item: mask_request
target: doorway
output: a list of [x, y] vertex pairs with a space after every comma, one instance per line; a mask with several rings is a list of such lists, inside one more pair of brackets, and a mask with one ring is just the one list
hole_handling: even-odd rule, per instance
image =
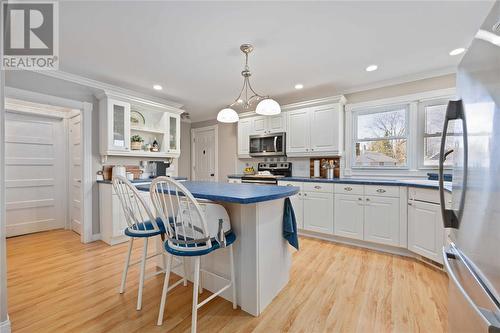
[[92, 224], [92, 181], [91, 128], [92, 104], [6, 87], [5, 111], [6, 145], [5, 153], [6, 197], [6, 213], [7, 237], [17, 236], [42, 231], [62, 228], [72, 230], [80, 234], [79, 239], [84, 243], [93, 241]]
[[207, 181], [216, 182], [218, 178], [218, 125], [191, 129], [192, 145], [191, 151], [192, 155], [192, 179], [199, 181]]

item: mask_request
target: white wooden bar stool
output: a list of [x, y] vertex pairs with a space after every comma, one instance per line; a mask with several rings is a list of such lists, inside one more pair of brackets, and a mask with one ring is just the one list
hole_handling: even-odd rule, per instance
[[[134, 265], [140, 263], [140, 277], [137, 304], [137, 310], [141, 310], [143, 289], [145, 279], [164, 273], [166, 270], [160, 270], [146, 277], [145, 272], [146, 261], [159, 255], [163, 256], [164, 265], [166, 266], [167, 257], [163, 251], [149, 255], [147, 255], [149, 237], [161, 236], [164, 240], [165, 228], [161, 219], [154, 216], [151, 211], [148, 205], [135, 186], [123, 176], [115, 176], [112, 181], [114, 190], [118, 197], [124, 212], [124, 217], [128, 226], [123, 233], [130, 237], [128, 249], [124, 267], [120, 289], [120, 294], [124, 293], [127, 275], [129, 267]], [[134, 239], [143, 238], [144, 240], [143, 251], [141, 259], [131, 263], [130, 260]], [[187, 285], [186, 271], [184, 269], [184, 275], [183, 279], [176, 282], [176, 286], [182, 282]]]
[[[197, 322], [197, 310], [229, 288], [232, 288], [232, 297], [233, 309], [237, 308], [236, 298], [233, 244], [236, 238], [230, 227], [230, 222], [226, 211], [222, 206], [212, 203], [203, 203], [203, 207], [186, 188], [179, 182], [167, 177], [159, 177], [153, 180], [150, 189], [151, 198], [157, 214], [165, 223], [167, 239], [164, 243], [164, 250], [168, 253], [166, 271], [157, 324], [162, 325], [167, 294], [174, 286], [169, 287], [169, 275], [172, 257], [194, 257], [192, 319], [191, 332], [196, 332]], [[219, 249], [223, 247], [228, 247], [229, 257], [230, 279], [200, 268], [201, 257]], [[198, 294], [201, 290], [200, 285], [200, 271], [211, 275], [227, 282], [222, 288], [200, 303], [198, 303]]]

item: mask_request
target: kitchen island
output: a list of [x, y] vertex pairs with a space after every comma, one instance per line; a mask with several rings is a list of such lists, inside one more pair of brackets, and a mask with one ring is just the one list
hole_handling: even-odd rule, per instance
[[[288, 283], [291, 264], [291, 250], [287, 242], [283, 237], [283, 217], [284, 199], [298, 193], [300, 189], [296, 187], [284, 187], [268, 185], [234, 184], [192, 181], [187, 181], [182, 183], [196, 198], [214, 201], [224, 206], [229, 214], [232, 228], [237, 237], [234, 247], [236, 278], [237, 302], [243, 311], [258, 317], [284, 287]], [[229, 276], [229, 263], [227, 249], [221, 249], [203, 257], [201, 266], [224, 276]], [[213, 291], [220, 289], [222, 282], [205, 273], [202, 278], [203, 288]], [[231, 301], [231, 291], [227, 289], [221, 296]], [[149, 185], [140, 185], [136, 187], [142, 191], [149, 191]], [[180, 275], [182, 270], [174, 271]]]

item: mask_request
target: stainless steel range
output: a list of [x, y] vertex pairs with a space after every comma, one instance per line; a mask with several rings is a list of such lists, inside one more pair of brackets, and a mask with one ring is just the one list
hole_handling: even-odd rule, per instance
[[253, 175], [246, 175], [241, 178], [243, 183], [265, 184], [272, 185], [277, 185], [279, 179], [285, 177], [290, 177], [292, 174], [292, 162], [259, 162], [258, 165], [257, 173]]

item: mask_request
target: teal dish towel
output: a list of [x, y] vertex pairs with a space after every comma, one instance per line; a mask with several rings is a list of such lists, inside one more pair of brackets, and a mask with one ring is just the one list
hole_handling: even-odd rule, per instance
[[297, 231], [297, 227], [296, 220], [291, 200], [287, 197], [284, 202], [283, 226], [283, 236], [288, 242], [292, 246], [299, 250], [299, 245]]

